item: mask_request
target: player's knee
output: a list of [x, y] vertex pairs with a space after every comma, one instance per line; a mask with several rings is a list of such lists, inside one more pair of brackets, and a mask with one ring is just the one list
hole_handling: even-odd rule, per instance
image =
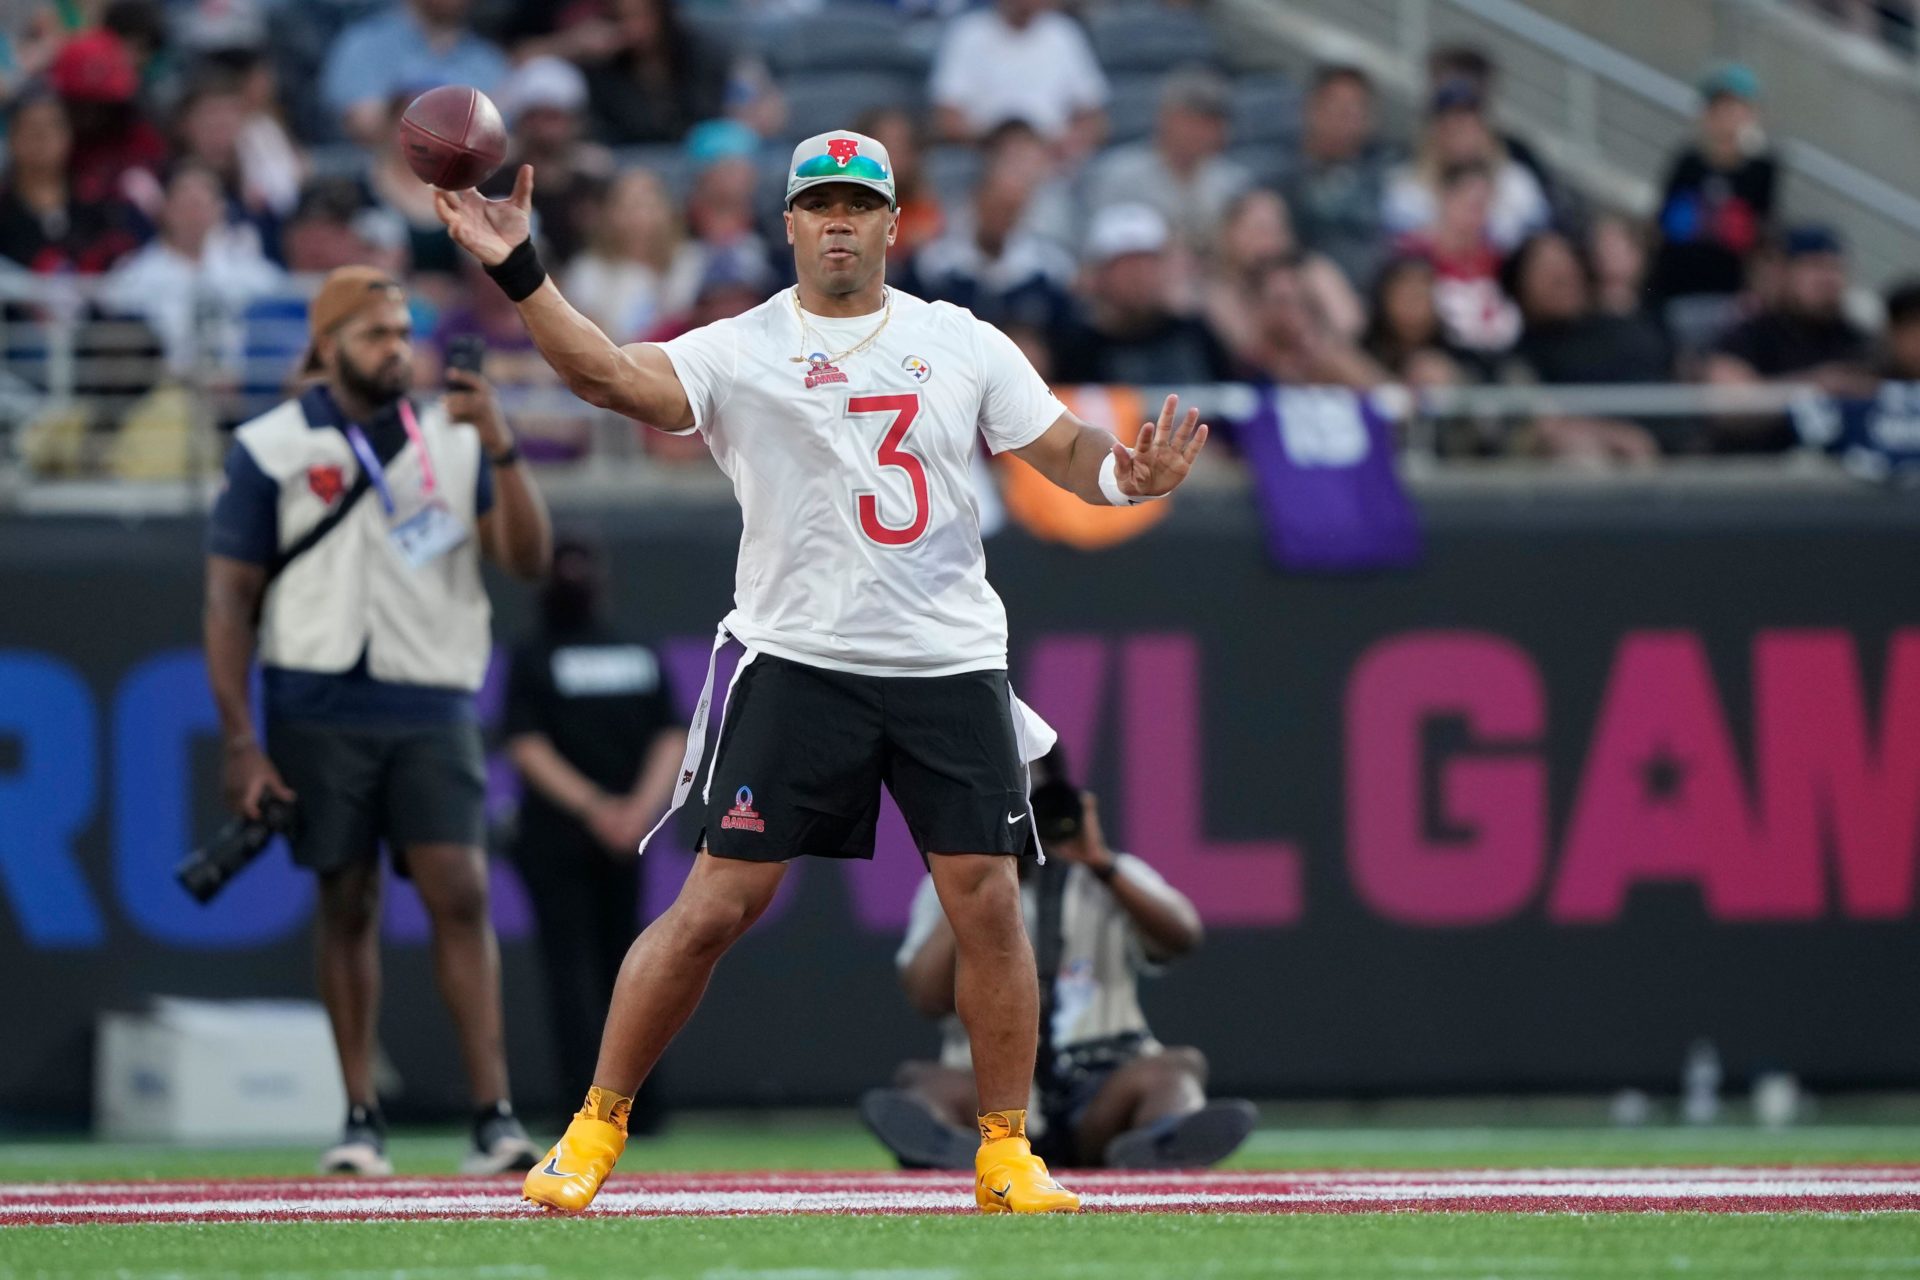
[[486, 882], [478, 877], [461, 877], [450, 883], [437, 886], [430, 895], [422, 895], [434, 928], [466, 931], [485, 927], [489, 917], [489, 897]]
[[703, 896], [676, 903], [674, 910], [676, 933], [683, 948], [697, 955], [723, 952], [742, 936], [764, 908], [762, 904], [727, 896]]
[[994, 924], [1012, 925], [1020, 921], [1019, 881], [1012, 859], [972, 857], [939, 863], [942, 875], [941, 898], [956, 928], [964, 920], [990, 930]]
[[1188, 1077], [1204, 1087], [1209, 1075], [1210, 1067], [1207, 1059], [1203, 1052], [1193, 1046], [1180, 1046], [1166, 1049], [1159, 1057], [1171, 1071]]
[[328, 938], [343, 942], [360, 941], [372, 935], [377, 928], [379, 913], [379, 895], [377, 882], [357, 877], [350, 881], [340, 881], [323, 887], [317, 925]]

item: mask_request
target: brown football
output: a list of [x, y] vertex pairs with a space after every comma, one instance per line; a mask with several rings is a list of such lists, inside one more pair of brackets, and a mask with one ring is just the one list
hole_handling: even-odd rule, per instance
[[499, 111], [487, 97], [472, 87], [455, 85], [436, 88], [423, 93], [408, 106], [399, 124], [399, 145], [410, 168], [424, 183], [447, 190], [464, 190], [480, 184], [497, 170], [506, 156], [506, 131]]

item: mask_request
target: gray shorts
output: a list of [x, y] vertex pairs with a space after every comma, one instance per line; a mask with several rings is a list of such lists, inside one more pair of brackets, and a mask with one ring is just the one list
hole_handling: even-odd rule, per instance
[[379, 842], [385, 839], [397, 858], [407, 845], [438, 843], [483, 847], [486, 841], [484, 755], [479, 727], [471, 722], [412, 726], [347, 725], [315, 722], [277, 722], [268, 726], [267, 754], [296, 797], [301, 822], [291, 845], [294, 863], [325, 875], [377, 858]]

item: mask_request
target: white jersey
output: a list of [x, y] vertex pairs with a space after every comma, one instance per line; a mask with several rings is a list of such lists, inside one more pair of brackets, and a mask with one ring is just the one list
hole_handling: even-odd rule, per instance
[[833, 363], [825, 357], [858, 345], [880, 323], [880, 313], [847, 319], [806, 316], [804, 329], [790, 289], [747, 313], [706, 326], [663, 344], [692, 406], [695, 425], [733, 485], [744, 516], [733, 609], [723, 625], [748, 646], [788, 660], [859, 674], [933, 676], [1007, 667], [1005, 607], [987, 582], [978, 511], [970, 477], [979, 435], [995, 453], [1027, 446], [1066, 411], [1011, 340], [964, 309], [891, 291], [892, 316], [872, 347]]

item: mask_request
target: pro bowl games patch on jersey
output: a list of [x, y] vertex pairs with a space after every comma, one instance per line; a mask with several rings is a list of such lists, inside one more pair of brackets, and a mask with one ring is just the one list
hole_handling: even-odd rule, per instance
[[807, 355], [808, 371], [805, 376], [805, 386], [809, 389], [825, 384], [836, 383], [846, 383], [849, 378], [832, 364], [824, 353], [816, 352]]
[[933, 372], [930, 364], [919, 356], [910, 355], [902, 361], [902, 368], [917, 383], [925, 384], [930, 378]]
[[753, 807], [753, 793], [749, 787], [743, 786], [736, 791], [734, 806], [723, 816], [721, 824], [723, 830], [742, 830], [757, 833], [765, 833], [765, 822]]

